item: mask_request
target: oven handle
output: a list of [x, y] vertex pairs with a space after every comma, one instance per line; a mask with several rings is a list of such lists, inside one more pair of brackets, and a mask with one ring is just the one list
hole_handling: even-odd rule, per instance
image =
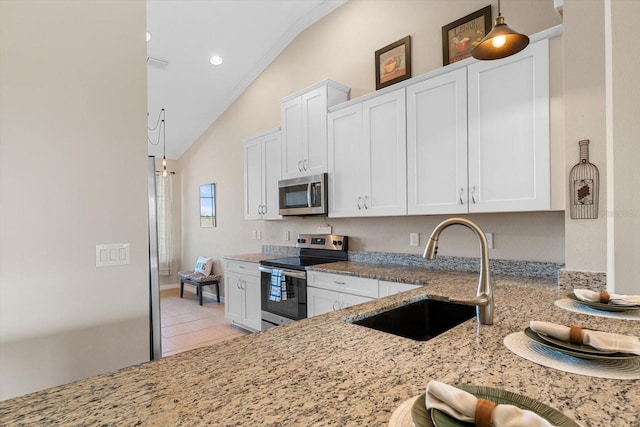
[[[303, 272], [291, 270], [282, 270], [284, 276], [296, 278], [301, 279], [306, 279], [306, 272]], [[259, 266], [259, 271], [265, 273], [270, 274], [272, 273], [273, 269], [261, 266]]]

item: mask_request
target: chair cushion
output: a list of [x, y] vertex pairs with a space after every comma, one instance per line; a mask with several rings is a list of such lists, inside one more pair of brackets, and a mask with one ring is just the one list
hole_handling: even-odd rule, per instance
[[193, 282], [200, 283], [214, 282], [220, 280], [221, 276], [217, 275], [203, 275], [202, 273], [192, 272], [179, 272], [178, 274], [180, 278], [184, 281], [189, 281]]
[[196, 273], [200, 273], [206, 276], [210, 275], [212, 270], [213, 264], [213, 260], [214, 259], [205, 257], [199, 256], [195, 264], [194, 270]]

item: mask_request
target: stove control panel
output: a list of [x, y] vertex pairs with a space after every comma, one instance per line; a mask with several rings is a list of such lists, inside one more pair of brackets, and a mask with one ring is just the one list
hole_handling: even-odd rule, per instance
[[302, 234], [298, 234], [296, 247], [301, 248], [308, 248], [332, 250], [347, 251], [347, 247], [348, 237], [340, 235], [322, 235]]

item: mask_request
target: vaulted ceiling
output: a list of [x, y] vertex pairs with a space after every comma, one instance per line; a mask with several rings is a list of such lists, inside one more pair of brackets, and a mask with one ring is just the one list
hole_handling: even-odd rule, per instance
[[[151, 37], [147, 42], [148, 96], [149, 127], [155, 127], [161, 109], [165, 109], [165, 133], [149, 130], [148, 153], [162, 158], [165, 140], [167, 159], [177, 159], [211, 125], [300, 32], [345, 2], [347, 0], [147, 0], [147, 30]], [[214, 54], [224, 59], [221, 65], [214, 66], [209, 61]]]

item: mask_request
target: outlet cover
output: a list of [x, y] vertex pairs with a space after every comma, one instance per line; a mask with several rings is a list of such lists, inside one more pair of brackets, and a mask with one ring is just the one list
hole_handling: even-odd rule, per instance
[[410, 233], [410, 246], [414, 246], [415, 247], [419, 246], [419, 233]]
[[494, 248], [493, 239], [493, 233], [491, 232], [485, 232], [485, 235], [487, 242], [488, 249], [492, 249]]

